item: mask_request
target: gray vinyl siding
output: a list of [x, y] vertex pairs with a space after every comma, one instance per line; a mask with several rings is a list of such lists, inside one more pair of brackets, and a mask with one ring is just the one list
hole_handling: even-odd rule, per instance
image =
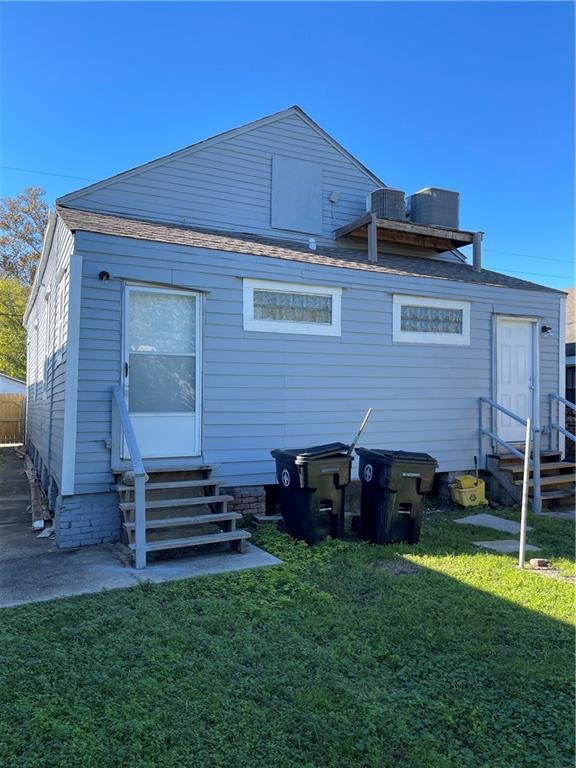
[[[110, 451], [105, 446], [111, 435], [111, 386], [120, 381], [122, 356], [122, 279], [127, 279], [204, 291], [202, 462], [218, 465], [217, 474], [233, 486], [275, 482], [270, 449], [351, 439], [368, 405], [375, 412], [362, 438], [363, 445], [429, 452], [439, 460], [441, 471], [469, 470], [478, 451], [478, 396], [492, 394], [492, 328], [494, 313], [537, 315], [554, 329], [552, 336], [540, 338], [542, 407], [544, 419], [547, 392], [558, 391], [560, 295], [542, 291], [512, 289], [426, 278], [403, 277], [100, 235], [77, 233], [76, 248], [83, 258], [77, 438], [76, 493], [107, 491], [112, 480]], [[343, 287], [341, 338], [243, 331], [242, 276]], [[392, 343], [392, 294], [403, 293], [471, 301], [471, 345], [467, 347]], [[96, 278], [103, 268], [116, 278], [103, 283]]]
[[[74, 245], [74, 238], [62, 221], [58, 219], [50, 252], [39, 290], [29, 316], [27, 327], [28, 343], [27, 388], [27, 438], [36, 448], [48, 473], [52, 475], [60, 487], [62, 472], [64, 423], [64, 396], [66, 372], [66, 351], [70, 258]], [[63, 345], [59, 348], [55, 342], [56, 313], [58, 284], [63, 281], [64, 316], [63, 321]], [[38, 321], [38, 344], [36, 344], [35, 320]], [[49, 299], [45, 300], [48, 287], [50, 287]]]
[[[365, 214], [365, 196], [377, 186], [373, 180], [298, 116], [294, 114], [181, 156], [89, 192], [69, 204], [77, 208], [144, 218], [156, 221], [174, 222], [229, 231], [239, 231], [294, 239], [307, 240], [310, 235], [271, 228], [271, 183], [273, 154], [322, 164], [323, 174], [322, 206], [323, 214], [323, 235], [318, 240], [333, 241], [333, 230]], [[341, 194], [338, 202], [332, 205], [328, 198], [333, 191]]]

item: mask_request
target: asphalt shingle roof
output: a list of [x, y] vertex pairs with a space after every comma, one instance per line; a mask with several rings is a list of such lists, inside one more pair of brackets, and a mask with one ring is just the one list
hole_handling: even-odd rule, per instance
[[334, 267], [383, 273], [399, 276], [413, 276], [538, 291], [559, 292], [554, 289], [488, 270], [475, 271], [470, 265], [425, 257], [390, 255], [379, 255], [377, 264], [368, 260], [367, 252], [337, 246], [331, 247], [318, 246], [316, 251], [311, 251], [305, 243], [277, 239], [250, 234], [215, 231], [86, 211], [58, 206], [57, 211], [66, 225], [72, 230], [181, 245], [212, 250], [276, 258]]

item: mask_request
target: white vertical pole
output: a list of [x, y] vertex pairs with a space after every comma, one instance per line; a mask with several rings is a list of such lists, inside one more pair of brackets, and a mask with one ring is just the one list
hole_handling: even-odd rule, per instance
[[[530, 462], [530, 443], [532, 423], [532, 419], [528, 417], [526, 426], [525, 447], [523, 474], [522, 499], [521, 512], [521, 523], [519, 547], [519, 560], [518, 564], [520, 568], [524, 568], [525, 562], [525, 550], [526, 532], [529, 482]], [[535, 465], [535, 472], [538, 468]]]

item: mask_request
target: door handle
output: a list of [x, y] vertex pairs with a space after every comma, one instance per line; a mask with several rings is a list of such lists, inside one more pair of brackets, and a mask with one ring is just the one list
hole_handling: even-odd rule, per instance
[[126, 379], [128, 376], [129, 371], [129, 367], [128, 362], [125, 362], [124, 365], [124, 373]]

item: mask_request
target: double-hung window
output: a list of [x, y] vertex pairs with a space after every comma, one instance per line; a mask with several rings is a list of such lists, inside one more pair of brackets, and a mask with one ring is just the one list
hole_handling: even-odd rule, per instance
[[396, 294], [393, 298], [393, 341], [425, 344], [470, 345], [470, 302], [462, 301]]
[[251, 279], [244, 279], [244, 330], [283, 333], [341, 336], [341, 289], [323, 286], [297, 284]]

